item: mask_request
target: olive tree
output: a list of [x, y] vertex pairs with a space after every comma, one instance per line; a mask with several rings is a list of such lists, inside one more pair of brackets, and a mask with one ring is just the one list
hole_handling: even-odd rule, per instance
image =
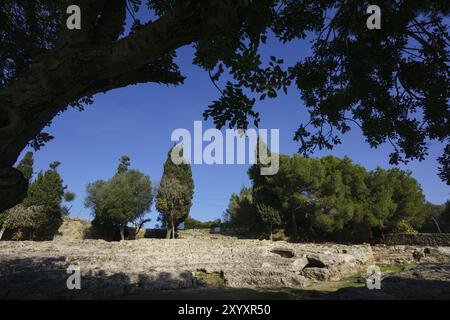
[[[382, 29], [368, 30], [367, 25], [369, 1], [331, 0], [109, 0], [2, 0], [0, 4], [0, 141], [0, 212], [17, 204], [26, 196], [27, 180], [13, 166], [22, 150], [29, 144], [37, 150], [53, 137], [44, 131], [55, 117], [71, 107], [82, 110], [95, 94], [138, 83], [159, 83], [179, 86], [185, 81], [174, 59], [180, 47], [189, 46], [196, 48], [192, 63], [203, 68], [219, 91], [219, 97], [208, 106], [203, 114], [205, 118], [212, 118], [217, 127], [229, 126], [246, 129], [250, 123], [259, 124], [260, 116], [256, 109], [257, 101], [275, 98], [281, 91], [298, 90], [310, 114], [309, 122], [300, 124], [294, 138], [300, 145], [300, 152], [307, 154], [317, 148], [330, 148], [341, 142], [341, 136], [357, 125], [372, 148], [384, 143], [392, 144], [391, 163], [416, 159], [423, 160], [427, 153], [429, 139], [443, 143], [444, 152], [440, 158], [440, 177], [450, 183], [449, 107], [448, 32], [445, 17], [449, 13], [450, 2], [435, 0], [380, 1]], [[293, 41], [311, 41], [311, 55], [288, 65], [281, 57]], [[68, 5], [77, 5], [81, 10], [81, 29], [67, 29]], [[138, 10], [147, 10], [152, 19], [142, 23], [134, 17]], [[134, 27], [125, 30], [127, 8]], [[281, 43], [280, 47], [260, 49], [270, 42]]]

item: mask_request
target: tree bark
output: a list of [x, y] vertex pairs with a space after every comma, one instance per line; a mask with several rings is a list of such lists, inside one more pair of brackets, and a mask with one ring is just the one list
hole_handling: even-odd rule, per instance
[[[172, 218], [168, 219], [167, 218], [166, 227], [166, 239], [171, 239], [172, 235], [171, 236], [172, 232]], [[169, 216], [172, 217], [172, 215]]]
[[175, 216], [171, 215], [171, 235], [172, 233], [171, 238], [174, 239], [175, 239], [175, 228], [174, 221], [174, 217]]
[[162, 63], [166, 55], [181, 47], [192, 43], [201, 37], [211, 23], [224, 20], [220, 10], [214, 9], [218, 4], [233, 9], [237, 13], [239, 6], [233, 1], [217, 1], [205, 2], [187, 1], [153, 22], [146, 25], [136, 32], [118, 40], [125, 18], [125, 0], [74, 0], [73, 2], [81, 6], [84, 17], [82, 30], [68, 31], [63, 25], [56, 47], [37, 57], [33, 57], [33, 61], [28, 70], [0, 90], [0, 211], [8, 209], [19, 203], [27, 195], [24, 180], [11, 171], [13, 166], [21, 152], [32, 139], [36, 138], [55, 116], [66, 109], [68, 105], [84, 97], [137, 83], [154, 82], [168, 84], [180, 84], [184, 79], [178, 72], [174, 72]]
[[295, 212], [292, 212], [292, 217], [293, 233], [293, 242], [297, 242], [298, 240], [298, 232], [296, 219]]
[[13, 168], [0, 168], [0, 212], [2, 212], [13, 207], [21, 202], [26, 197], [28, 189], [28, 182], [21, 172]]
[[124, 231], [124, 226], [120, 226], [120, 232], [121, 240], [125, 240]]
[[5, 223], [2, 227], [2, 229], [0, 231], [0, 241], [2, 239], [3, 235], [6, 230], [6, 225]]
[[440, 232], [441, 234], [441, 230], [437, 220], [433, 217], [431, 217], [431, 218], [435, 224], [439, 234]]
[[175, 239], [175, 227], [173, 223], [172, 224], [172, 239]]

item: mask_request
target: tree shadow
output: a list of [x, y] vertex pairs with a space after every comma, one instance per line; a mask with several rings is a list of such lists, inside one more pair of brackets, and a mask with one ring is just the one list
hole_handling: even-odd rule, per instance
[[340, 300], [450, 300], [450, 282], [441, 280], [411, 279], [407, 279], [397, 276], [390, 276], [381, 282], [381, 287], [378, 291], [377, 289], [370, 290], [366, 287], [353, 287], [343, 288], [331, 294], [327, 299]]
[[97, 269], [85, 270], [80, 265], [81, 275], [81, 289], [68, 290], [67, 281], [73, 272], [67, 273], [67, 268], [71, 265], [78, 265], [75, 261], [70, 261], [64, 256], [58, 257], [34, 257], [18, 259], [3, 259], [0, 263], [0, 299], [23, 299], [27, 300], [44, 299], [106, 299], [123, 297], [145, 291], [157, 291], [171, 289], [191, 288], [196, 286], [196, 280], [193, 274], [188, 271], [177, 273], [175, 277], [173, 273], [152, 271], [145, 273], [135, 273], [115, 272]]

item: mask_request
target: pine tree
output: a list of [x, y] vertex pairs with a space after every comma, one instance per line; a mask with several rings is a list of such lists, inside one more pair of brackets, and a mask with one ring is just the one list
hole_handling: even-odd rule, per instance
[[45, 171], [45, 173], [40, 172], [37, 177], [35, 181], [31, 184], [29, 188], [28, 197], [24, 200], [23, 204], [28, 207], [34, 205], [38, 206], [42, 206], [46, 208], [46, 210], [53, 211], [59, 209], [63, 198], [65, 187], [63, 184], [63, 181], [60, 175], [56, 170], [60, 163], [58, 162], [54, 162], [50, 164], [50, 170]]
[[272, 207], [267, 205], [262, 204], [258, 204], [260, 205], [257, 205], [257, 211], [261, 220], [263, 223], [267, 228], [269, 232], [269, 239], [272, 240], [273, 227], [281, 224], [281, 218], [278, 211]]
[[444, 232], [449, 233], [450, 231], [450, 200], [448, 200], [445, 204], [445, 206], [439, 218], [439, 222], [442, 226]]
[[130, 157], [126, 155], [124, 155], [119, 159], [120, 163], [117, 169], [117, 174], [119, 174], [123, 173], [127, 171], [131, 164], [130, 163]]
[[260, 221], [256, 211], [256, 207], [253, 200], [253, 189], [243, 186], [238, 194], [233, 193], [230, 198], [228, 207], [224, 213], [223, 216], [224, 221], [229, 225], [233, 227], [242, 228], [253, 231], [259, 231]]
[[[49, 165], [50, 169], [44, 172], [40, 172], [29, 187], [28, 195], [21, 204], [1, 214], [2, 226], [3, 233], [7, 228], [16, 232], [19, 239], [46, 240], [51, 240], [56, 231], [62, 223], [62, 212], [61, 205], [65, 188], [62, 178], [56, 170], [61, 162], [54, 162]], [[19, 165], [23, 171], [28, 173], [32, 172], [32, 157], [27, 154]]]
[[[249, 176], [253, 183], [252, 190], [254, 203], [267, 205], [280, 212], [282, 224], [291, 235], [293, 240], [300, 240], [298, 234], [305, 240], [321, 240], [368, 241], [391, 232], [413, 232], [421, 227], [427, 219], [427, 214], [425, 198], [419, 184], [409, 173], [396, 168], [386, 170], [378, 168], [370, 172], [361, 166], [352, 162], [347, 156], [342, 159], [331, 156], [327, 156], [320, 159], [306, 158], [299, 155], [289, 156], [280, 154], [280, 166], [277, 174], [272, 176], [263, 176], [259, 174], [259, 163], [249, 169]], [[237, 221], [238, 197], [233, 196], [228, 214], [232, 221]]]
[[32, 152], [27, 152], [17, 166], [17, 169], [22, 172], [26, 180], [30, 181], [33, 175], [33, 167], [34, 163], [33, 154]]
[[[175, 238], [175, 231], [178, 225], [184, 221], [188, 217], [192, 202], [194, 190], [194, 183], [190, 164], [185, 162], [177, 165], [172, 161], [171, 156], [173, 148], [171, 148], [168, 153], [167, 159], [164, 165], [164, 169], [160, 184], [160, 188], [162, 186], [166, 187], [171, 183], [178, 183], [183, 187], [176, 189], [181, 192], [180, 197], [182, 200], [178, 201], [178, 204], [174, 211], [169, 212], [167, 205], [161, 192], [158, 190], [156, 201], [157, 209], [162, 215], [158, 218], [167, 229], [167, 233], [166, 237], [171, 238], [169, 237]], [[180, 152], [180, 156], [182, 156], [183, 151], [181, 148]]]

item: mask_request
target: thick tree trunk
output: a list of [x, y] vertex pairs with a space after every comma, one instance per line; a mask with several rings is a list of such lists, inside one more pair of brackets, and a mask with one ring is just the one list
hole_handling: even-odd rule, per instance
[[2, 239], [3, 235], [6, 230], [6, 224], [4, 224], [1, 229], [0, 232], [0, 241]]
[[201, 33], [203, 21], [196, 19], [192, 11], [197, 9], [195, 5], [191, 8], [187, 6], [170, 12], [127, 37], [118, 40], [125, 18], [125, 0], [99, 1], [75, 1], [82, 6], [84, 20], [82, 31], [69, 31], [63, 27], [55, 48], [38, 57], [34, 57], [33, 62], [27, 71], [0, 90], [0, 211], [8, 209], [19, 203], [26, 195], [26, 181], [12, 169], [21, 152], [32, 139], [36, 138], [55, 116], [66, 109], [68, 105], [84, 97], [133, 84], [153, 82], [168, 84], [180, 84], [184, 78], [177, 72], [173, 72], [160, 62], [162, 57], [175, 50], [196, 40]]
[[225, 28], [230, 27], [230, 12], [234, 13], [234, 23], [240, 23], [238, 12], [241, 7], [248, 5], [249, 1], [189, 1], [168, 12], [158, 19], [126, 37], [119, 39], [126, 15], [125, 0], [74, 0], [73, 3], [80, 5], [83, 13], [82, 29], [69, 31], [63, 25], [55, 48], [33, 59], [27, 71], [0, 90], [0, 211], [8, 209], [19, 203], [26, 195], [25, 181], [11, 170], [21, 152], [32, 139], [36, 138], [55, 116], [66, 109], [69, 104], [88, 96], [133, 84], [153, 82], [168, 84], [181, 84], [184, 78], [166, 66], [164, 62], [168, 54], [181, 47], [192, 43], [203, 36], [204, 32], [209, 32], [211, 26], [218, 27], [219, 23]]
[[7, 168], [1, 169], [0, 167], [0, 212], [2, 212], [13, 207], [21, 202], [26, 197], [28, 188], [28, 181], [26, 180], [21, 172], [13, 168]]

